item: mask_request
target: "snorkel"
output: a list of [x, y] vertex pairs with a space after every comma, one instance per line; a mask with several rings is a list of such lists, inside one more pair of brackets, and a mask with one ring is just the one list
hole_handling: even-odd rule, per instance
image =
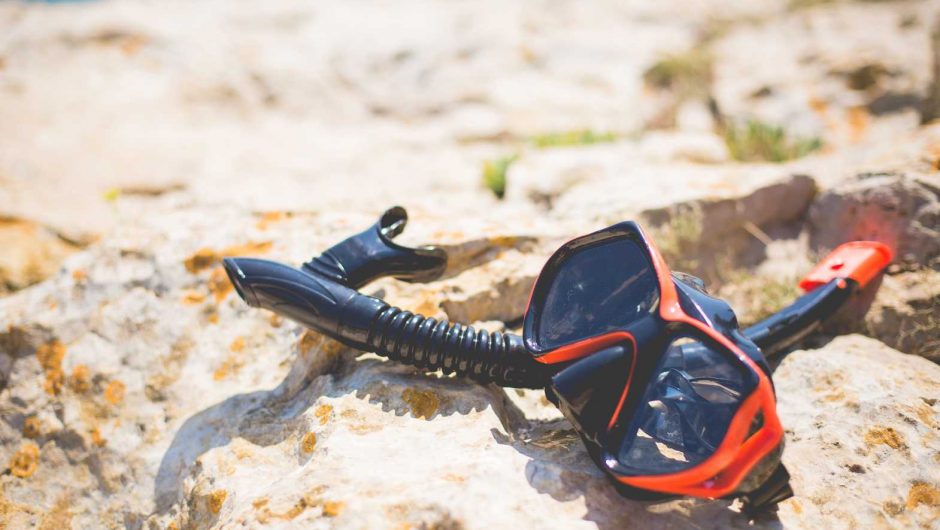
[[225, 258], [224, 267], [238, 294], [251, 306], [270, 310], [354, 348], [372, 352], [398, 362], [426, 370], [468, 377], [482, 383], [493, 383], [504, 387], [545, 388], [551, 370], [528, 354], [521, 337], [515, 334], [477, 330], [470, 326], [440, 321], [394, 307], [379, 299], [361, 293], [355, 289], [381, 277], [390, 276], [408, 282], [427, 282], [438, 278], [446, 268], [447, 258], [443, 249], [432, 247], [406, 248], [391, 241], [402, 231], [407, 221], [407, 214], [403, 208], [396, 207], [385, 212], [376, 224], [364, 231], [343, 241], [297, 269], [272, 261], [249, 258]]
[[892, 257], [889, 249], [878, 242], [853, 242], [837, 248], [800, 283], [807, 293], [785, 309], [742, 331], [729, 304], [708, 294], [701, 279], [670, 271], [651, 240], [636, 223], [621, 223], [569, 241], [551, 256], [536, 281], [524, 319], [523, 334], [492, 332], [408, 312], [357, 290], [384, 275], [408, 282], [430, 282], [442, 276], [447, 264], [446, 252], [433, 246], [407, 248], [391, 241], [406, 227], [407, 213], [399, 207], [388, 210], [376, 224], [296, 268], [270, 261], [250, 258], [225, 258], [224, 266], [240, 297], [253, 307], [266, 308], [347, 345], [425, 370], [457, 375], [506, 387], [542, 388], [579, 433], [591, 457], [627, 498], [657, 499], [684, 495], [708, 498], [741, 497], [750, 516], [792, 496], [788, 475], [780, 461], [784, 432], [777, 415], [768, 356], [778, 354], [818, 328], [883, 271]]

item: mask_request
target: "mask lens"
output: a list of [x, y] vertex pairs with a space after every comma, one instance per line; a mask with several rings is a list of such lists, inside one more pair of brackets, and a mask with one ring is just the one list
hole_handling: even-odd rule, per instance
[[633, 473], [646, 475], [678, 472], [697, 465], [712, 455], [723, 440], [729, 425], [740, 404], [751, 392], [756, 384], [746, 368], [736, 361], [731, 353], [698, 339], [686, 336], [675, 340], [668, 346], [648, 385], [619, 452], [619, 462]]
[[624, 327], [655, 308], [659, 299], [659, 289], [657, 277], [642, 247], [630, 239], [620, 238], [589, 246], [572, 254], [560, 264], [547, 292], [536, 330], [538, 341], [543, 348], [549, 349]]

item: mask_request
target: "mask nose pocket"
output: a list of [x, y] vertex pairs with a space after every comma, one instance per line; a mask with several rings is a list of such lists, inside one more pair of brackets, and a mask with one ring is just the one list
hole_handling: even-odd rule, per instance
[[699, 464], [713, 454], [724, 439], [730, 424], [741, 403], [756, 387], [747, 369], [728, 352], [703, 340], [690, 336], [682, 336], [675, 339], [667, 346], [649, 381], [621, 444], [618, 461], [633, 474], [648, 475], [678, 472]]
[[587, 439], [596, 440], [599, 434], [605, 432], [609, 421], [632, 375], [635, 352], [631, 342], [625, 341], [596, 352], [574, 363], [554, 376], [547, 392], [548, 398], [558, 406], [569, 420]]

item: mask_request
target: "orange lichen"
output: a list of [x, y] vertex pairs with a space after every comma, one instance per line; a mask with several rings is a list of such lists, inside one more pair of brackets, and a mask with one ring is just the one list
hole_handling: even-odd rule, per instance
[[61, 392], [65, 379], [61, 366], [66, 350], [65, 346], [57, 340], [53, 340], [39, 346], [36, 350], [36, 356], [45, 374], [44, 388], [46, 392], [53, 395], [57, 395]]
[[823, 100], [817, 97], [809, 97], [808, 103], [812, 110], [818, 114], [823, 115], [827, 114], [828, 107], [827, 103]]
[[219, 381], [236, 372], [243, 366], [244, 362], [237, 354], [243, 351], [245, 347], [245, 341], [244, 337], [238, 337], [229, 344], [229, 350], [232, 352], [213, 373], [213, 380]]
[[259, 522], [263, 523], [267, 523], [269, 519], [292, 520], [309, 508], [318, 505], [319, 501], [313, 493], [308, 493], [300, 498], [291, 508], [284, 512], [280, 513], [276, 513], [266, 506], [262, 505], [262, 510], [258, 517]]
[[319, 406], [315, 411], [315, 416], [318, 418], [320, 425], [325, 425], [329, 420], [332, 415], [333, 411], [333, 406], [328, 404], [324, 404]]
[[48, 394], [57, 395], [61, 393], [65, 378], [64, 374], [60, 371], [52, 371], [46, 372], [46, 376], [43, 387]]
[[91, 388], [91, 373], [88, 367], [83, 364], [79, 364], [73, 367], [72, 373], [68, 381], [69, 387], [75, 392], [80, 394], [88, 392]]
[[243, 244], [230, 246], [225, 248], [221, 252], [222, 257], [228, 257], [246, 255], [253, 255], [262, 254], [268, 252], [272, 246], [272, 242], [268, 241], [263, 241], [261, 242], [250, 242]]
[[904, 507], [901, 503], [892, 501], [887, 501], [883, 503], [882, 508], [887, 515], [895, 516], [899, 515], [904, 512]]
[[220, 381], [232, 374], [237, 373], [243, 364], [243, 361], [232, 356], [230, 356], [223, 360], [222, 364], [213, 372], [213, 380]]
[[362, 417], [353, 409], [345, 409], [340, 414], [341, 417], [348, 421], [344, 423], [347, 429], [356, 434], [361, 435], [379, 431], [383, 429], [382, 424], [373, 424], [365, 423]]
[[103, 447], [107, 444], [107, 440], [102, 436], [98, 427], [93, 427], [89, 434], [91, 438], [92, 443], [97, 447]]
[[10, 470], [13, 475], [20, 478], [27, 478], [33, 475], [38, 468], [40, 453], [40, 448], [34, 443], [30, 442], [22, 445], [18, 451], [11, 457], [9, 464]]
[[337, 501], [326, 501], [323, 505], [323, 515], [329, 517], [336, 517], [342, 512], [345, 507], [345, 503]]
[[359, 435], [363, 435], [379, 431], [383, 429], [382, 425], [368, 424], [357, 424], [347, 426], [348, 429], [355, 434]]
[[931, 428], [936, 428], [938, 425], [936, 418], [936, 414], [931, 407], [923, 403], [922, 403], [914, 408], [915, 413], [923, 424]]
[[110, 381], [104, 391], [104, 398], [109, 404], [117, 406], [122, 402], [124, 397], [126, 387], [124, 383], [116, 379], [111, 381]]
[[81, 269], [75, 269], [72, 273], [72, 277], [75, 282], [84, 282], [87, 278], [87, 274], [85, 270]]
[[908, 509], [913, 509], [922, 504], [933, 507], [940, 506], [940, 489], [933, 485], [923, 482], [915, 482], [910, 489], [908, 495], [906, 503]]
[[208, 290], [214, 295], [215, 303], [221, 303], [233, 289], [233, 285], [229, 280], [227, 275], [222, 267], [217, 267], [212, 272], [208, 280]]
[[198, 250], [192, 255], [184, 261], [184, 265], [190, 273], [196, 273], [202, 270], [210, 267], [214, 265], [220, 260], [220, 256], [216, 251], [207, 247], [205, 247]]
[[272, 511], [268, 505], [270, 501], [266, 498], [262, 498], [252, 502], [252, 506], [258, 511], [257, 518], [258, 522], [264, 524], [268, 523], [271, 519], [290, 520], [294, 519], [307, 509], [319, 505], [321, 502], [319, 496], [326, 488], [323, 486], [317, 486], [302, 496], [291, 508], [284, 512], [278, 513]]
[[191, 289], [183, 292], [181, 299], [182, 303], [188, 305], [197, 305], [203, 302], [206, 297], [205, 293], [195, 289]]
[[230, 246], [218, 251], [214, 249], [206, 247], [198, 249], [194, 254], [184, 260], [184, 265], [188, 271], [194, 274], [216, 265], [225, 257], [262, 254], [268, 252], [273, 244], [269, 241], [261, 242], [250, 242], [243, 244]]
[[870, 120], [870, 115], [865, 107], [857, 106], [848, 109], [848, 121], [851, 133], [850, 137], [853, 142], [861, 140], [868, 127]]
[[440, 406], [440, 398], [435, 392], [428, 390], [420, 390], [408, 388], [402, 392], [401, 397], [404, 402], [409, 405], [415, 417], [423, 417], [429, 420], [437, 411]]
[[65, 346], [59, 340], [53, 340], [39, 346], [36, 350], [36, 356], [42, 368], [45, 370], [61, 369], [61, 364], [66, 352]]
[[301, 337], [298, 346], [301, 353], [308, 354], [320, 345], [323, 341], [323, 336], [316, 332], [306, 331]]
[[219, 514], [227, 497], [227, 491], [223, 489], [211, 491], [207, 497], [207, 504], [209, 511], [213, 514]]
[[903, 436], [894, 429], [890, 427], [879, 427], [870, 429], [865, 435], [864, 440], [867, 445], [872, 446], [880, 444], [886, 445], [894, 449], [899, 449], [906, 446]]
[[275, 211], [262, 212], [259, 220], [257, 221], [256, 226], [259, 230], [267, 230], [272, 225], [290, 216], [287, 212]]
[[425, 315], [436, 315], [440, 310], [440, 301], [433, 295], [429, 295], [421, 299], [423, 300], [414, 308], [414, 313]]
[[317, 440], [316, 434], [313, 432], [309, 432], [301, 439], [301, 448], [304, 453], [309, 453], [313, 452], [316, 446]]
[[24, 437], [32, 439], [38, 438], [41, 434], [41, 422], [37, 417], [33, 416], [25, 417], [22, 429], [22, 433]]

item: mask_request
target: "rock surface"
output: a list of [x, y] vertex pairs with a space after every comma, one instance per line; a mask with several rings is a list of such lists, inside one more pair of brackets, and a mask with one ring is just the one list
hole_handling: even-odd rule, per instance
[[851, 335], [837, 338], [820, 349], [795, 352], [786, 357], [774, 375], [781, 419], [787, 429], [787, 445], [784, 462], [793, 473], [793, 486], [798, 495], [786, 504], [789, 512], [780, 516], [785, 525], [813, 527], [812, 521], [827, 520], [829, 528], [934, 528], [940, 519], [940, 435], [940, 373], [937, 365], [913, 356], [901, 354], [872, 339]]
[[[221, 1], [126, 2], [0, 3], [0, 210], [0, 527], [168, 529], [213, 528], [933, 528], [940, 516], [940, 412], [937, 268], [940, 125], [919, 126], [914, 102], [928, 85], [929, 37], [939, 2], [837, 3], [726, 0], [708, 3], [530, 2], [319, 4], [289, 0], [237, 5]], [[443, 279], [419, 286], [384, 279], [365, 289], [407, 309], [499, 330], [519, 325], [532, 281], [549, 253], [570, 237], [628, 218], [642, 219], [674, 268], [701, 275], [750, 322], [792, 300], [794, 283], [821, 252], [856, 236], [884, 238], [900, 255], [865, 317], [852, 335], [787, 355], [774, 376], [788, 441], [784, 457], [798, 494], [776, 513], [749, 523], [734, 502], [683, 499], [656, 505], [622, 499], [593, 465], [571, 427], [539, 392], [504, 390], [417, 372], [344, 347], [239, 301], [219, 265], [223, 255], [256, 255], [296, 264], [369, 224], [396, 202], [407, 207], [412, 218], [401, 242], [441, 244], [451, 256]], [[822, 150], [782, 163], [737, 163], [722, 127], [746, 119], [762, 119], [823, 142]], [[481, 165], [510, 158], [503, 201], [479, 183]], [[657, 83], [647, 72], [677, 67]]]

